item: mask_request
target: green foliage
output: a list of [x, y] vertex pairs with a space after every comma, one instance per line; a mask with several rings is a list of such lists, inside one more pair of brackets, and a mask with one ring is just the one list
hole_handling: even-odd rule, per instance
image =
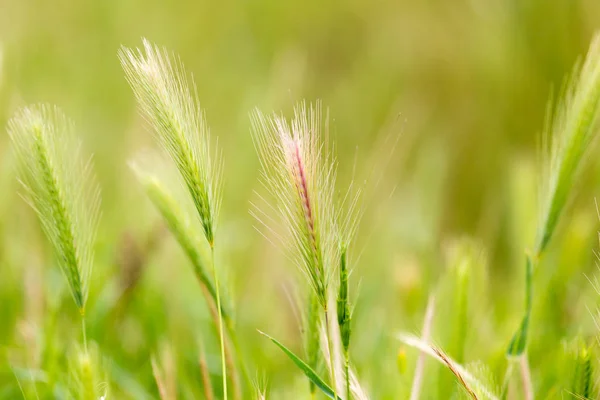
[[[59, 3], [7, 0], [0, 13], [0, 119], [8, 132], [0, 141], [0, 399], [309, 399], [521, 399], [598, 398], [598, 296], [595, 282], [598, 221], [593, 201], [600, 189], [597, 159], [599, 49], [592, 33], [600, 16], [600, 3], [581, 0], [557, 2], [440, 1], [320, 2], [144, 2], [140, 0]], [[97, 225], [98, 191], [82, 142], [94, 155], [94, 170], [103, 189], [102, 222]], [[35, 106], [13, 113], [29, 101], [55, 102], [77, 120], [77, 129], [53, 107]], [[551, 103], [542, 128], [548, 93], [576, 63], [570, 78]], [[127, 78], [114, 55], [122, 43], [135, 44], [141, 34], [169, 47], [168, 51], [145, 40], [139, 49], [122, 47], [118, 54]], [[126, 162], [153, 140], [163, 155], [133, 158], [131, 174]], [[275, 346], [254, 333], [258, 327], [275, 334]], [[536, 138], [541, 127], [543, 160], [536, 164]], [[411, 335], [396, 339], [397, 331], [419, 332], [419, 338]], [[254, 106], [268, 112], [247, 118]], [[85, 311], [82, 340], [79, 311]]]

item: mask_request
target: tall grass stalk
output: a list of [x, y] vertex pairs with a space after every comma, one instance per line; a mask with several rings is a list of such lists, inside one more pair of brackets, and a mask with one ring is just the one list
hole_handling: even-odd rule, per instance
[[91, 158], [85, 158], [82, 152], [80, 142], [74, 137], [74, 125], [58, 108], [44, 105], [38, 105], [21, 109], [8, 124], [8, 130], [19, 165], [18, 174], [23, 190], [23, 197], [37, 214], [44, 232], [53, 247], [57, 262], [68, 284], [72, 296], [81, 316], [83, 343], [87, 355], [87, 343], [85, 317], [93, 260], [93, 247], [99, 215], [100, 192], [93, 176]]
[[144, 39], [144, 50], [131, 50], [123, 46], [119, 52], [119, 57], [127, 78], [138, 101], [142, 113], [153, 128], [156, 138], [176, 166], [196, 209], [199, 220], [210, 248], [216, 301], [219, 312], [218, 321], [223, 379], [223, 395], [227, 399], [227, 364], [225, 350], [225, 340], [219, 283], [219, 276], [215, 263], [215, 235], [216, 223], [220, 202], [221, 163], [211, 149], [209, 134], [204, 115], [199, 106], [195, 86], [189, 82], [182, 64], [178, 58]]
[[[570, 199], [579, 174], [589, 158], [590, 150], [596, 142], [600, 112], [600, 34], [595, 34], [585, 60], [581, 68], [577, 65], [570, 80], [565, 86], [560, 101], [555, 107], [549, 106], [544, 134], [544, 146], [549, 145], [548, 156], [544, 161], [544, 173], [542, 182], [540, 214], [535, 242], [532, 253], [527, 255], [526, 262], [525, 314], [520, 326], [512, 339], [507, 352], [509, 356], [525, 357], [532, 304], [532, 275], [552, 238], [562, 214]], [[530, 381], [530, 374], [527, 360], [521, 362], [521, 369], [526, 391], [533, 386]]]
[[[252, 114], [252, 121], [254, 142], [258, 152], [262, 169], [262, 180], [264, 185], [270, 192], [276, 203], [275, 209], [279, 212], [281, 219], [287, 230], [287, 236], [290, 240], [290, 256], [307, 279], [323, 312], [323, 321], [327, 334], [328, 347], [332, 347], [332, 321], [329, 307], [330, 287], [346, 246], [356, 226], [356, 221], [351, 212], [356, 204], [356, 196], [347, 196], [347, 210], [343, 211], [337, 210], [335, 197], [336, 163], [321, 137], [322, 125], [321, 108], [320, 103], [306, 107], [305, 102], [295, 106], [293, 119], [289, 122], [281, 115], [264, 116], [259, 110]], [[349, 343], [349, 313], [343, 315], [346, 333], [346, 342]], [[331, 368], [331, 382], [336, 387], [336, 368]], [[329, 364], [334, 365], [332, 358]], [[330, 351], [329, 356], [334, 357]]]

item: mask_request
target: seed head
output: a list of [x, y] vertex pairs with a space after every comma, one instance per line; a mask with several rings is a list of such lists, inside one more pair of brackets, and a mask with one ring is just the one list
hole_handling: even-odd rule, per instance
[[544, 139], [550, 137], [551, 142], [549, 154], [549, 159], [545, 164], [545, 177], [543, 186], [541, 214], [537, 235], [534, 256], [539, 256], [544, 250], [551, 238], [564, 208], [568, 201], [578, 174], [590, 153], [590, 149], [597, 136], [600, 111], [600, 35], [595, 35], [582, 68], [575, 68], [571, 81], [565, 86], [561, 102], [555, 107], [554, 111], [549, 107]]
[[221, 164], [218, 157], [213, 155], [210, 144], [209, 132], [204, 115], [199, 106], [194, 83], [188, 81], [182, 64], [178, 58], [170, 55], [166, 51], [144, 39], [144, 50], [133, 50], [123, 46], [119, 52], [119, 57], [127, 79], [131, 86], [138, 101], [141, 112], [152, 127], [158, 141], [174, 162], [192, 198], [207, 240], [212, 248], [214, 242], [215, 226], [220, 203]]
[[43, 229], [55, 252], [60, 268], [68, 282], [71, 293], [80, 312], [84, 313], [93, 261], [93, 246], [99, 214], [100, 193], [93, 177], [91, 159], [84, 160], [80, 144], [73, 136], [73, 125], [57, 107], [41, 106], [32, 106], [19, 111], [7, 125], [19, 165], [18, 173], [20, 181], [24, 190], [23, 197], [37, 213]]
[[266, 116], [257, 110], [252, 116], [255, 145], [259, 154], [263, 171], [262, 180], [275, 199], [277, 209], [292, 241], [292, 257], [306, 275], [322, 306], [326, 306], [327, 289], [339, 250], [337, 245], [338, 233], [337, 215], [334, 208], [334, 190], [336, 174], [336, 163], [325, 150], [324, 144], [321, 140], [321, 115], [320, 104], [308, 107], [303, 103], [295, 107], [294, 116], [290, 123], [283, 117], [278, 115]]

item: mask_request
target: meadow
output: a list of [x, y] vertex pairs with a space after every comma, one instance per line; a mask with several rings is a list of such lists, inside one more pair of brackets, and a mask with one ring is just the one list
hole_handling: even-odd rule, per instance
[[600, 4], [589, 0], [377, 1], [280, 2], [272, 0], [210, 2], [0, 0], [0, 399], [549, 399], [600, 399], [600, 308], [600, 162]]

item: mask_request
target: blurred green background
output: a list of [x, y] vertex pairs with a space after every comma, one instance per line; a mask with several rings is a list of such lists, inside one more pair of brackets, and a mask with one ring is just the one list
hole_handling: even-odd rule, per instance
[[[600, 2], [589, 0], [276, 1], [0, 0], [0, 123], [3, 127], [17, 107], [40, 102], [57, 104], [74, 119], [88, 151], [93, 152], [103, 200], [89, 316], [89, 335], [106, 357], [113, 398], [157, 397], [148, 357], [167, 346], [174, 356], [181, 398], [199, 398], [198, 336], [207, 342], [210, 368], [218, 385], [219, 363], [216, 341], [198, 288], [185, 258], [170, 235], [161, 231], [160, 220], [126, 164], [139, 149], [155, 146], [149, 130], [140, 116], [116, 55], [119, 46], [137, 47], [143, 36], [179, 54], [194, 79], [213, 136], [218, 137], [225, 160], [224, 203], [220, 218], [220, 256], [235, 304], [248, 362], [268, 383], [273, 398], [294, 398], [308, 386], [290, 362], [255, 331], [265, 329], [300, 352], [299, 329], [286, 293], [297, 276], [283, 255], [258, 233], [248, 209], [260, 189], [258, 160], [251, 139], [248, 114], [256, 107], [289, 113], [296, 101], [321, 99], [329, 110], [331, 131], [336, 143], [342, 185], [354, 177], [370, 179], [367, 205], [354, 252], [353, 294], [357, 301], [352, 355], [360, 377], [375, 399], [407, 398], [416, 352], [403, 348], [393, 335], [400, 330], [419, 332], [428, 293], [434, 288], [451, 298], [456, 252], [473, 254], [473, 285], [463, 361], [484, 360], [500, 380], [505, 366], [503, 352], [522, 315], [523, 251], [532, 244], [537, 210], [538, 143], [549, 95], [558, 89], [600, 24]], [[0, 397], [18, 398], [16, 379], [8, 365], [22, 365], [29, 349], [44, 358], [67, 350], [78, 333], [76, 316], [53, 260], [33, 214], [18, 196], [8, 135], [2, 134], [0, 146], [0, 367]], [[597, 163], [586, 177], [536, 280], [535, 319], [530, 350], [532, 368], [540, 399], [559, 395], [560, 368], [554, 364], [569, 340], [596, 334], [588, 311], [598, 302], [585, 274], [593, 277], [598, 224], [593, 197], [599, 193], [600, 173]], [[452, 308], [450, 299], [435, 319], [433, 339], [443, 347], [451, 347]], [[449, 376], [430, 361], [426, 398], [446, 398]], [[134, 281], [125, 305], [115, 293]], [[32, 343], [49, 342], [57, 348], [37, 349]]]

